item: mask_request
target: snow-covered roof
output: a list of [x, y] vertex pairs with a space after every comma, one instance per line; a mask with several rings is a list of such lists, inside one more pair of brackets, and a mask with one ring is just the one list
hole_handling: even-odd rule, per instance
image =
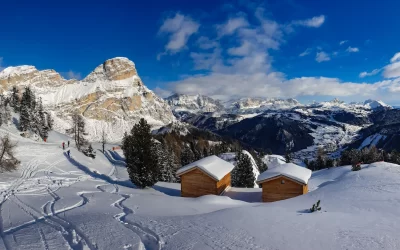
[[266, 171], [259, 175], [257, 179], [257, 183], [261, 183], [267, 180], [281, 175], [297, 181], [302, 183], [307, 184], [310, 177], [311, 177], [312, 171], [306, 168], [297, 165], [292, 163], [288, 163], [277, 166], [276, 168], [274, 168]]
[[197, 168], [204, 172], [208, 175], [214, 179], [218, 181], [222, 179], [225, 175], [232, 171], [234, 167], [232, 164], [214, 155], [212, 155], [199, 160], [189, 164], [179, 169], [176, 174], [178, 176], [191, 170], [195, 168]]

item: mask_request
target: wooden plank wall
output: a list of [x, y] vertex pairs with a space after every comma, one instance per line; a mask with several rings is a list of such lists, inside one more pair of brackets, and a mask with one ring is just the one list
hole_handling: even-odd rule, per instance
[[[308, 185], [303, 185], [292, 180], [288, 178], [282, 176], [272, 180], [262, 183], [262, 198], [263, 202], [270, 202], [282, 200], [295, 197], [304, 194], [308, 192]], [[282, 184], [282, 180], [284, 180], [285, 184]]]
[[181, 197], [198, 197], [203, 195], [212, 194], [217, 195], [216, 181], [198, 169], [195, 169], [182, 175], [181, 176]]
[[217, 193], [218, 195], [222, 193], [226, 188], [226, 187], [231, 185], [231, 173], [229, 173], [223, 177], [220, 181], [216, 183]]

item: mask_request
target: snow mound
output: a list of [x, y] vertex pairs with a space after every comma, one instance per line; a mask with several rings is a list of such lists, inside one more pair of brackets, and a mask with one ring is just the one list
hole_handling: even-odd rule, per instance
[[218, 181], [220, 180], [227, 174], [233, 170], [234, 166], [230, 163], [214, 155], [212, 155], [199, 160], [185, 166], [181, 168], [177, 171], [176, 175], [179, 176], [182, 174], [195, 168], [199, 168], [200, 169]]
[[307, 184], [309, 179], [310, 179], [312, 172], [312, 171], [303, 167], [296, 165], [292, 163], [287, 163], [279, 166], [271, 170], [264, 171], [258, 178], [256, 183], [260, 183], [271, 178], [276, 177], [281, 175], [293, 179], [302, 183]]

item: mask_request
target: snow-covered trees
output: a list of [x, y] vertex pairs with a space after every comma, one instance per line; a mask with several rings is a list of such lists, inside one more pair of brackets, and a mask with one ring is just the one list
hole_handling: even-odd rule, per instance
[[256, 164], [260, 173], [261, 173], [267, 170], [268, 168], [267, 164], [263, 161], [263, 159], [265, 155], [263, 153], [259, 153], [253, 150], [249, 151], [249, 152], [252, 156], [255, 161]]
[[41, 98], [37, 101], [34, 94], [29, 87], [26, 87], [23, 94], [20, 103], [18, 97], [18, 91], [13, 88], [10, 102], [14, 108], [14, 110], [20, 112], [20, 118], [19, 129], [24, 132], [26, 131], [30, 131], [40, 136], [41, 138], [46, 139], [49, 131], [52, 127], [52, 120], [50, 114], [44, 110]]
[[9, 104], [9, 99], [8, 99], [2, 95], [0, 95], [0, 126], [3, 124], [7, 124], [11, 119], [11, 112]]
[[152, 137], [149, 124], [142, 118], [139, 123], [135, 124], [129, 135], [126, 133], [123, 139], [122, 147], [126, 160], [127, 168], [130, 179], [135, 185], [141, 188], [152, 186], [157, 182], [160, 175], [159, 171], [157, 149], [156, 143]]
[[236, 158], [236, 165], [231, 174], [231, 183], [233, 187], [243, 187], [250, 188], [254, 187], [255, 176], [254, 175], [251, 160], [249, 156], [241, 151], [237, 151]]
[[16, 146], [16, 144], [11, 141], [8, 135], [5, 136], [0, 138], [0, 170], [1, 172], [6, 171], [11, 171], [17, 168], [20, 162], [20, 161], [15, 158], [14, 154], [14, 150]]
[[177, 163], [177, 160], [172, 150], [167, 143], [164, 142], [157, 145], [158, 159], [159, 177], [158, 181], [171, 182], [175, 182], [177, 181], [175, 175], [176, 170], [180, 167]]
[[16, 113], [20, 111], [20, 102], [19, 91], [16, 86], [13, 86], [11, 93], [10, 102], [10, 104], [13, 109]]
[[75, 136], [74, 137], [74, 138], [77, 149], [80, 151], [88, 144], [87, 140], [85, 138], [86, 133], [85, 130], [85, 122], [82, 116], [78, 113], [74, 113], [72, 116], [72, 128], [67, 131]]
[[184, 166], [191, 163], [195, 161], [195, 155], [191, 149], [187, 144], [185, 144], [183, 149], [181, 153], [181, 165]]
[[93, 148], [91, 144], [89, 144], [88, 148], [84, 149], [82, 149], [82, 151], [85, 155], [94, 159], [96, 157], [96, 153]]

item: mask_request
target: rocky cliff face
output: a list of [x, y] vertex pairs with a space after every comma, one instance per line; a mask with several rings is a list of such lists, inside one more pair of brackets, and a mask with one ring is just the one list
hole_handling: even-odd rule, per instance
[[33, 66], [19, 66], [15, 67], [9, 67], [0, 72], [0, 92], [8, 91], [10, 87], [15, 86], [22, 88], [29, 85], [30, 86], [37, 87], [41, 88], [46, 86], [53, 87], [57, 87], [65, 84], [69, 84], [74, 82], [77, 80], [67, 80], [63, 78], [60, 74], [53, 70], [45, 70], [39, 71]]
[[143, 117], [155, 128], [168, 124], [175, 120], [169, 105], [156, 95], [144, 85], [138, 74], [134, 63], [126, 58], [118, 57], [106, 61], [81, 81], [73, 80], [66, 80], [53, 70], [38, 71], [34, 66], [9, 67], [0, 73], [0, 83], [3, 91], [7, 91], [15, 85], [19, 87], [30, 86], [37, 96], [42, 98], [46, 107], [52, 111], [55, 117], [55, 129], [63, 132], [70, 127], [70, 118], [72, 113], [79, 112], [86, 118], [87, 130], [90, 140], [99, 140], [104, 129], [110, 141], [119, 141], [125, 131], [129, 131], [138, 120]]

